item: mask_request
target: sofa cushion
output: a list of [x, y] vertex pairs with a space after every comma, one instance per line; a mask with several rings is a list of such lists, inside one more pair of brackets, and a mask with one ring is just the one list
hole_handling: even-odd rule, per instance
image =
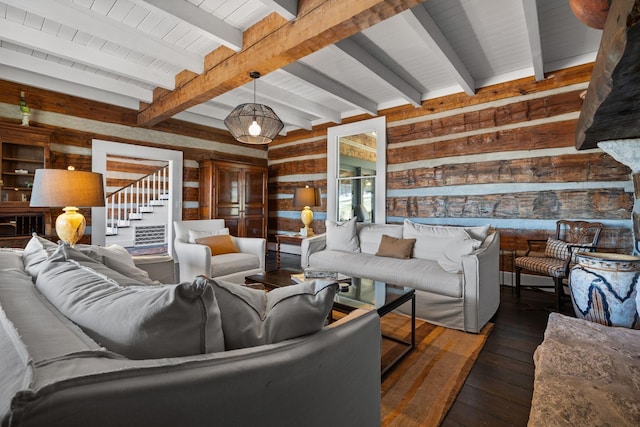
[[21, 271], [24, 269], [23, 258], [23, 251], [18, 249], [0, 248], [0, 271], [8, 269], [16, 269]]
[[40, 271], [42, 263], [57, 249], [58, 245], [33, 233], [33, 237], [29, 241], [26, 246], [23, 253], [23, 258], [24, 268], [34, 280], [38, 275]]
[[260, 268], [260, 260], [256, 255], [248, 253], [239, 252], [237, 253], [233, 253], [218, 255], [214, 257], [211, 257], [211, 277], [217, 277]]
[[462, 297], [462, 290], [463, 274], [450, 274], [441, 268], [436, 261], [421, 259], [398, 259], [359, 253], [347, 253], [339, 251], [323, 250], [310, 255], [310, 265], [318, 269], [331, 269], [350, 276], [356, 277], [371, 278], [391, 284], [409, 287], [450, 297], [458, 298]]
[[378, 251], [381, 241], [382, 235], [385, 234], [392, 237], [398, 238], [402, 238], [403, 226], [398, 224], [364, 224], [358, 223], [358, 238], [361, 252], [370, 254], [374, 254]]
[[340, 223], [329, 220], [325, 221], [326, 227], [326, 243], [328, 249], [350, 252], [360, 252], [360, 247], [357, 232], [357, 225], [355, 217], [348, 221]]
[[106, 276], [97, 272], [99, 263], [67, 245], [61, 245], [49, 259], [44, 262], [36, 283], [38, 290], [64, 315], [77, 324], [92, 338], [110, 350], [132, 359], [174, 357], [219, 351], [225, 349], [219, 310], [211, 286], [204, 280], [172, 285], [123, 286]]
[[484, 241], [488, 235], [489, 225], [476, 227], [441, 226], [427, 225], [415, 223], [405, 218], [403, 226], [403, 238], [416, 238], [412, 257], [432, 260], [437, 261], [448, 246], [457, 241], [462, 241], [470, 236], [477, 240]]
[[378, 250], [375, 255], [379, 256], [403, 259], [409, 259], [416, 239], [405, 239], [397, 238], [383, 234], [381, 237], [381, 241]]
[[226, 350], [276, 343], [280, 341], [316, 332], [323, 328], [333, 304], [338, 285], [332, 282], [309, 281], [294, 285], [278, 288], [268, 292], [216, 279], [208, 279], [214, 289], [222, 318], [222, 326], [224, 333]]
[[222, 228], [217, 230], [197, 230], [189, 229], [188, 232], [189, 233], [188, 242], [193, 244], [197, 243], [197, 239], [209, 237], [210, 236], [229, 235], [229, 228]]
[[450, 273], [461, 273], [463, 269], [462, 262], [462, 257], [470, 254], [475, 250], [479, 248], [482, 242], [474, 239], [469, 236], [469, 237], [461, 241], [456, 241], [449, 244], [445, 249], [437, 261], [442, 268], [444, 270]]
[[[106, 268], [100, 267], [101, 272], [121, 284], [125, 284], [125, 281], [134, 280], [135, 282], [130, 284], [160, 284], [160, 282], [151, 279], [146, 271], [136, 266], [130, 253], [123, 246], [113, 244], [109, 246], [104, 247], [93, 245], [76, 245], [75, 249], [86, 255], [99, 263], [104, 265]], [[114, 275], [113, 272], [119, 273]]]
[[211, 255], [213, 256], [231, 253], [238, 253], [239, 251], [232, 239], [230, 235], [216, 235], [214, 236], [209, 236], [196, 239], [196, 243], [208, 246], [211, 251]]

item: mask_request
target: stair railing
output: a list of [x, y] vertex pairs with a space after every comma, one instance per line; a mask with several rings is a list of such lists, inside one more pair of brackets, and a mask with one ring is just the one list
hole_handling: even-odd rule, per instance
[[130, 220], [138, 220], [142, 219], [144, 213], [148, 213], [153, 212], [153, 206], [157, 206], [164, 205], [164, 201], [168, 199], [168, 191], [169, 187], [168, 176], [169, 165], [160, 169], [137, 180], [113, 193], [106, 198], [107, 216], [106, 229], [106, 235], [114, 235], [118, 234], [118, 228], [123, 227], [130, 227]]

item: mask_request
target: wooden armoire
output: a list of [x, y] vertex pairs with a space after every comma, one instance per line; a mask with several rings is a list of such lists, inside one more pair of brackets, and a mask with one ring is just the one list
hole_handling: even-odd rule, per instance
[[199, 209], [201, 219], [224, 219], [231, 235], [242, 237], [267, 237], [267, 186], [268, 172], [267, 168], [253, 165], [224, 161], [206, 160], [200, 162], [199, 175], [199, 186], [200, 190]]

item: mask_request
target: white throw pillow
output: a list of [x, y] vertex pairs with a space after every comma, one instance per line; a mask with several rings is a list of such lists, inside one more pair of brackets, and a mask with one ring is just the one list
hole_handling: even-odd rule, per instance
[[412, 257], [437, 261], [449, 245], [455, 242], [460, 242], [470, 237], [481, 242], [485, 240], [490, 226], [467, 227], [459, 226], [448, 226], [428, 225], [415, 223], [405, 218], [403, 226], [403, 238], [416, 238], [416, 242], [413, 250]]
[[334, 282], [309, 281], [294, 285], [277, 288], [269, 292], [215, 279], [208, 279], [214, 290], [220, 310], [226, 350], [276, 343], [280, 341], [317, 332], [324, 326], [332, 306], [338, 285]]
[[355, 217], [350, 220], [342, 223], [338, 223], [333, 221], [325, 220], [326, 228], [326, 245], [327, 249], [349, 252], [360, 252], [360, 246], [357, 233], [357, 226], [356, 219]]
[[470, 254], [481, 246], [482, 242], [467, 236], [469, 237], [461, 241], [456, 241], [449, 244], [445, 249], [442, 254], [437, 260], [438, 263], [443, 270], [452, 273], [461, 273], [463, 268], [462, 263], [462, 257]]
[[82, 328], [87, 335], [108, 349], [132, 359], [176, 357], [221, 351], [225, 350], [220, 314], [213, 290], [206, 280], [198, 279], [192, 283], [184, 283], [176, 285], [165, 285], [123, 286], [96, 270], [106, 268], [96, 261], [67, 245], [60, 245], [54, 254], [44, 262], [36, 283], [38, 290], [65, 316]]
[[212, 236], [225, 235], [229, 235], [229, 228], [224, 227], [220, 229], [211, 231], [204, 230], [195, 230], [189, 229], [189, 235], [188, 242], [194, 244], [195, 244], [197, 239]]

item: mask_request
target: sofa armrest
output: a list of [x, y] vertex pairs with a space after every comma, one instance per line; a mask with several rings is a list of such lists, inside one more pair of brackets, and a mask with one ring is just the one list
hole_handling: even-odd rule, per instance
[[180, 282], [193, 281], [197, 275], [202, 275], [209, 276], [211, 271], [211, 251], [209, 247], [205, 245], [188, 243], [176, 240], [174, 244], [175, 251], [179, 264], [179, 270]]
[[234, 243], [240, 252], [244, 253], [253, 254], [257, 256], [260, 260], [260, 270], [265, 271], [266, 242], [266, 239], [262, 238], [243, 237], [239, 237], [231, 236]]
[[499, 268], [499, 261], [500, 239], [499, 232], [495, 231], [487, 236], [481, 247], [469, 255], [462, 257], [463, 271], [463, 292], [465, 317], [464, 324], [465, 331], [477, 333], [496, 312], [500, 301]]
[[309, 258], [311, 254], [324, 250], [326, 247], [326, 233], [318, 235], [303, 239], [301, 245], [301, 267], [304, 269], [309, 267]]

